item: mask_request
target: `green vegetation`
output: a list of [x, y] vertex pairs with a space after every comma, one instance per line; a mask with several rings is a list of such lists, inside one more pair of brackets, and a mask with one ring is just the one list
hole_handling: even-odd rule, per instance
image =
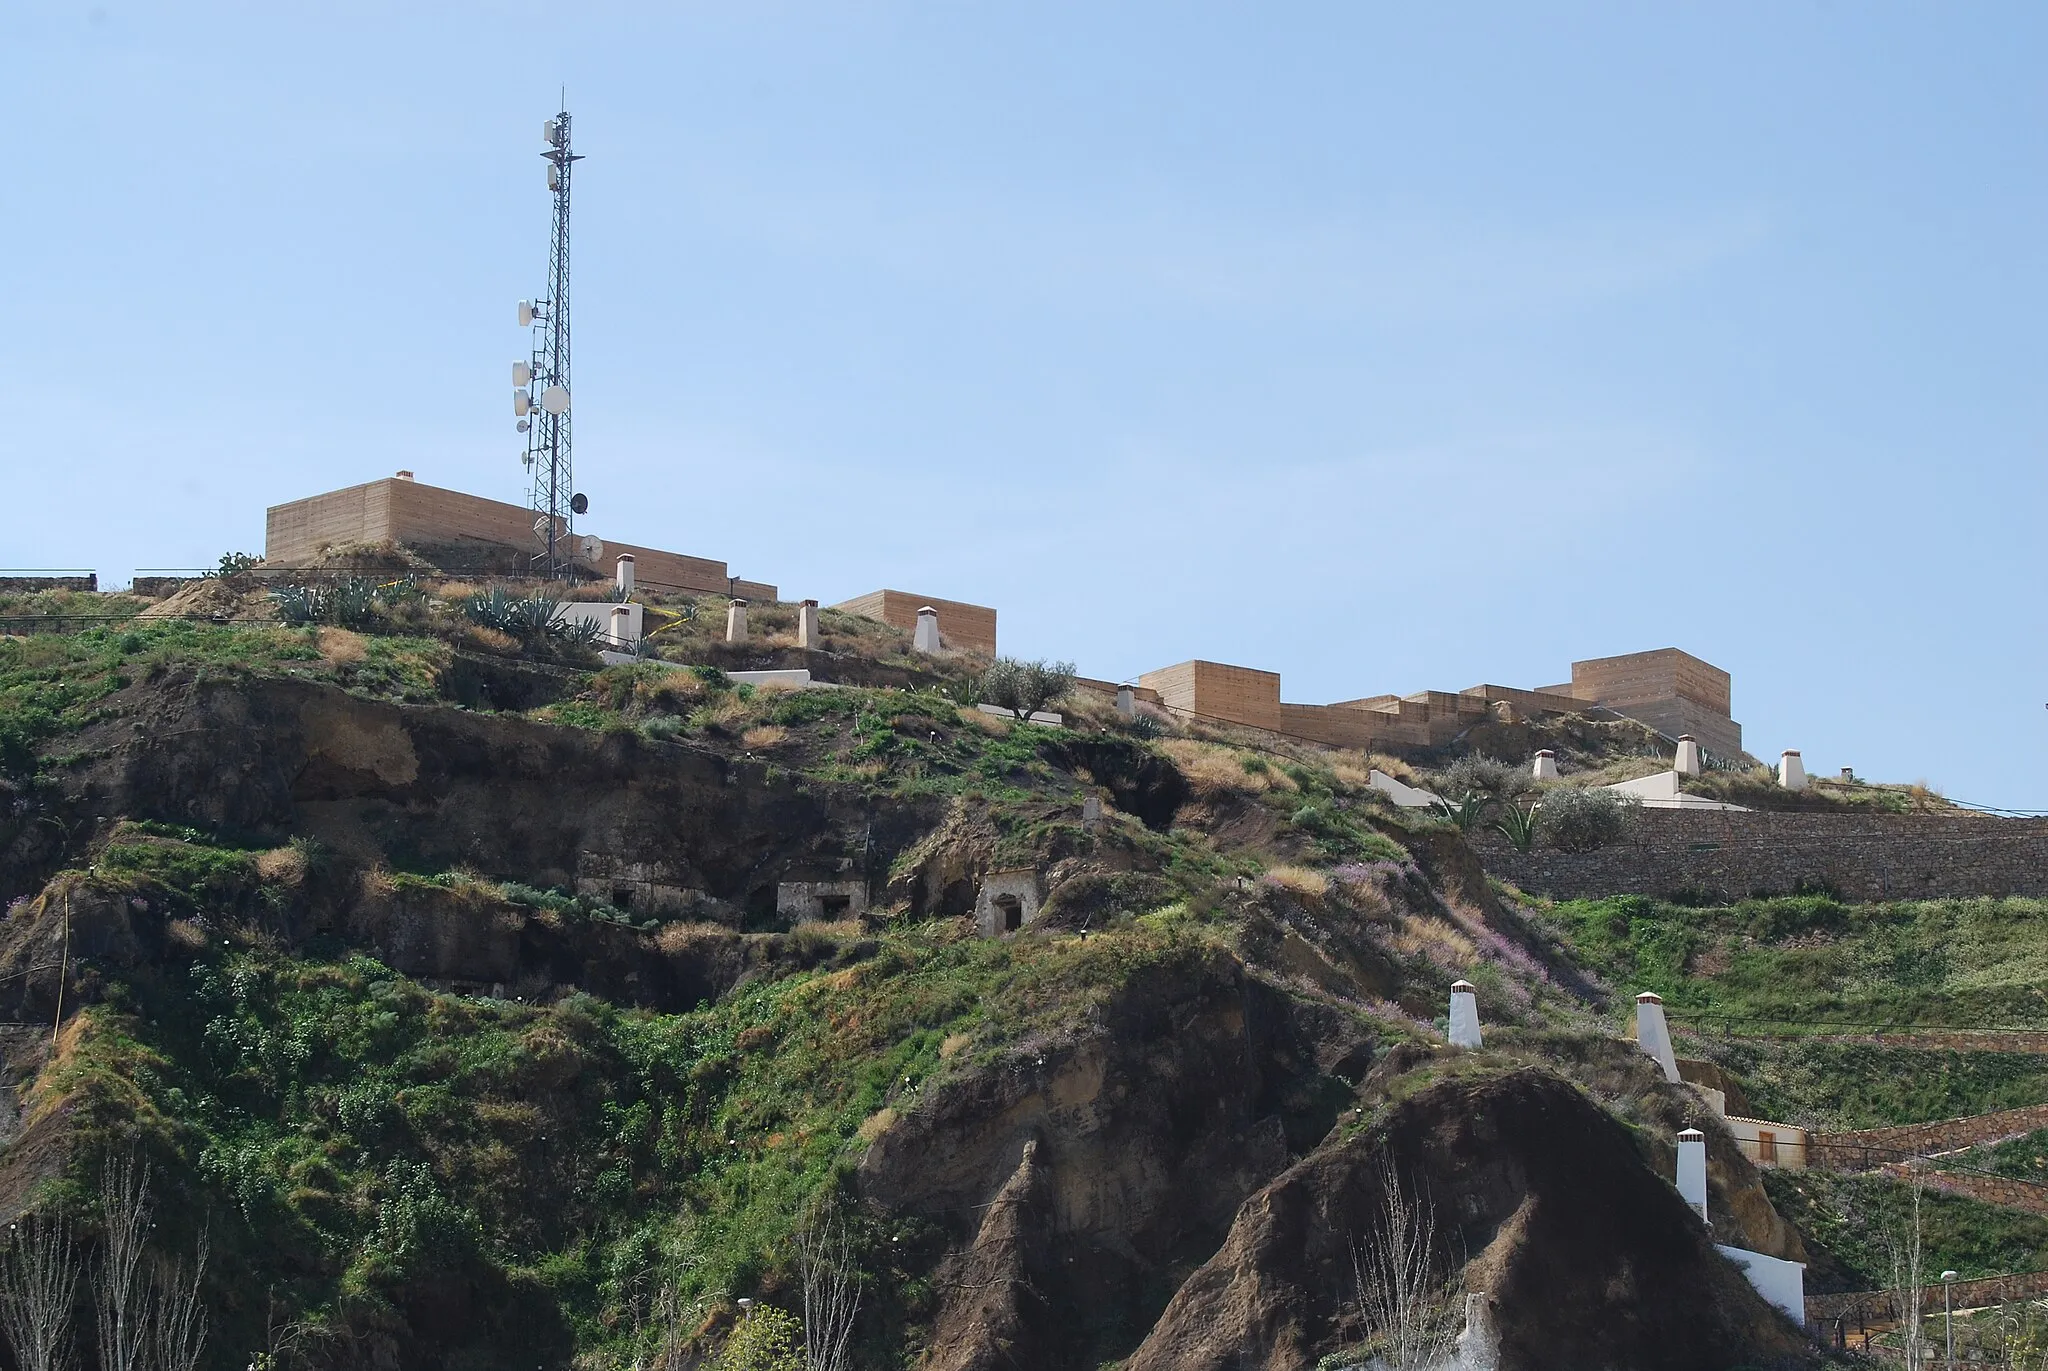
[[[1780, 1213], [1804, 1232], [1810, 1247], [1836, 1264], [1838, 1289], [1883, 1289], [1892, 1279], [1886, 1236], [1900, 1233], [1901, 1214], [1910, 1203], [1909, 1184], [1884, 1176], [1844, 1175], [1815, 1171], [1765, 1171], [1765, 1188]], [[2048, 1219], [1930, 1190], [1922, 1191], [1923, 1261], [1929, 1273], [1951, 1268], [1967, 1278], [2039, 1269], [2042, 1252], [2048, 1252]]]
[[[751, 983], [692, 1014], [630, 1012], [583, 994], [543, 1006], [432, 993], [367, 956], [294, 957], [248, 942], [189, 937], [182, 953], [108, 989], [40, 1090], [72, 1102], [88, 1156], [115, 1153], [139, 1139], [167, 1175], [193, 1178], [167, 1208], [168, 1231], [185, 1242], [215, 1195], [232, 1210], [211, 1215], [215, 1295], [238, 1345], [256, 1346], [258, 1272], [296, 1272], [268, 1295], [320, 1323], [397, 1321], [421, 1286], [451, 1273], [502, 1302], [504, 1345], [611, 1347], [626, 1361], [651, 1337], [651, 1300], [701, 1311], [728, 1296], [789, 1288], [792, 1225], [835, 1195], [863, 1144], [949, 1072], [997, 1063], [1021, 1041], [1045, 1046], [1079, 1030], [1135, 976], [1194, 977], [1210, 951], [1195, 923], [1146, 920], [1086, 939], [979, 940], [944, 922], [851, 941], [811, 929], [793, 937], [805, 971]], [[148, 893], [182, 914], [263, 904], [254, 854], [138, 834], [108, 847], [85, 887]], [[932, 1236], [917, 1225], [866, 1225], [856, 1234], [881, 1327], [929, 1314], [934, 1294], [923, 1262]], [[512, 896], [550, 907], [565, 897], [514, 889]]]
[[1577, 959], [1619, 988], [1657, 990], [1676, 1021], [1706, 1023], [1710, 1015], [1829, 1032], [1829, 1026], [1906, 1026], [2017, 1027], [2048, 1026], [2048, 900], [1986, 899], [1847, 905], [1821, 894], [1748, 900], [1729, 906], [1698, 908], [1633, 896], [1546, 905], [1543, 915], [1568, 941]]
[[1852, 1041], [1779, 1041], [1707, 1037], [1701, 1044], [1705, 1054], [1744, 1080], [1751, 1108], [1762, 1116], [1837, 1130], [1859, 1129], [1947, 1119], [2048, 1102], [2048, 1056], [2024, 1053], [1940, 1051]]

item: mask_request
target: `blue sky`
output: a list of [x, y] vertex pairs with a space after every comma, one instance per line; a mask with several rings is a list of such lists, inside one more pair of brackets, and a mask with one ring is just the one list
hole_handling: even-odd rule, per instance
[[594, 533], [728, 560], [736, 573], [830, 601], [885, 585], [999, 606], [1004, 648], [1116, 678], [1197, 656], [1280, 670], [1289, 700], [1564, 680], [1572, 658], [1678, 645], [1729, 669], [1752, 752], [1802, 747], [1810, 769], [1935, 783], [1965, 801], [2048, 809], [2039, 551], [2043, 502], [2047, 8], [2036, 5], [394, 5], [0, 4], [0, 75], [15, 117], [4, 195], [6, 466], [22, 496], [0, 563], [16, 566], [194, 566], [261, 543], [265, 505], [409, 468], [431, 483], [522, 499], [508, 367], [525, 348], [512, 305], [542, 287], [548, 221], [538, 130], [566, 83], [581, 152], [575, 205], [576, 465]]

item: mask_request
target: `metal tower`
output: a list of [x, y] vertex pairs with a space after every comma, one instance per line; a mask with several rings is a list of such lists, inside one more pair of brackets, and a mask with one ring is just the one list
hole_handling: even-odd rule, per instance
[[519, 324], [532, 330], [531, 361], [514, 365], [515, 413], [528, 440], [523, 457], [530, 479], [529, 505], [539, 549], [531, 559], [544, 576], [561, 577], [575, 558], [577, 546], [572, 536], [574, 515], [584, 512], [588, 502], [573, 489], [570, 401], [570, 193], [573, 162], [582, 159], [571, 151], [571, 116], [565, 108], [543, 126], [548, 185], [554, 200], [547, 294], [542, 298], [520, 303]]

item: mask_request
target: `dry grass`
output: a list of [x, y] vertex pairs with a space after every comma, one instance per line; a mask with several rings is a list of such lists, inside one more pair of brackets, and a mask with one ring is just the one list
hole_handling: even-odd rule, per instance
[[863, 1142], [871, 1143], [889, 1129], [897, 1119], [897, 1113], [893, 1107], [885, 1106], [865, 1120], [856, 1131], [856, 1136]]
[[663, 954], [678, 955], [689, 951], [701, 942], [720, 939], [730, 936], [731, 930], [722, 925], [708, 922], [683, 922], [664, 925], [655, 936], [655, 943]]
[[367, 659], [367, 640], [361, 635], [344, 628], [323, 627], [317, 630], [316, 643], [318, 650], [329, 664], [338, 665], [357, 663]]
[[940, 1047], [940, 1058], [948, 1060], [957, 1055], [972, 1043], [971, 1035], [963, 1033], [955, 1033], [944, 1039]]
[[775, 746], [785, 741], [788, 735], [786, 728], [778, 725], [761, 725], [746, 730], [741, 739], [742, 745], [749, 750], [764, 750]]
[[1228, 793], [1254, 795], [1273, 790], [1291, 791], [1298, 789], [1296, 783], [1264, 758], [1219, 744], [1186, 739], [1169, 739], [1161, 742], [1160, 746], [1198, 795], [1211, 796]]
[[210, 940], [208, 932], [197, 923], [183, 919], [175, 919], [170, 922], [166, 930], [169, 941], [188, 953], [202, 951], [208, 947]]
[[1263, 875], [1266, 882], [1311, 903], [1320, 903], [1329, 892], [1330, 880], [1326, 874], [1315, 869], [1296, 865], [1281, 865], [1270, 869]]
[[466, 600], [475, 595], [481, 593], [481, 587], [466, 581], [452, 580], [429, 584], [427, 590], [430, 596], [452, 603]]
[[256, 870], [263, 879], [274, 883], [296, 885], [303, 881], [307, 868], [302, 850], [288, 846], [261, 852], [255, 859]]
[[959, 721], [964, 725], [980, 728], [993, 736], [1006, 736], [1011, 730], [1013, 722], [1009, 717], [986, 714], [975, 708], [963, 707], [958, 710]]
[[728, 693], [721, 696], [701, 711], [701, 722], [708, 726], [731, 727], [741, 723], [749, 717], [751, 710], [749, 703], [736, 695]]
[[1410, 915], [1400, 921], [1391, 938], [1392, 947], [1403, 955], [1422, 955], [1439, 967], [1451, 972], [1471, 964], [1476, 954], [1475, 944], [1464, 933], [1448, 922], [1432, 915]]
[[466, 645], [484, 651], [499, 654], [516, 652], [519, 646], [518, 640], [509, 634], [480, 625], [468, 625], [462, 637]]

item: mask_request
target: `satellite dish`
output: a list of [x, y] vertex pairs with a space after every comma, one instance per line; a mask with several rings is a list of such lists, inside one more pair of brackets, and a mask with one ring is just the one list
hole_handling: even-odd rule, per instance
[[531, 397], [526, 389], [515, 389], [513, 402], [515, 417], [522, 417], [529, 413], [532, 408]]
[[570, 404], [570, 395], [567, 388], [559, 384], [554, 384], [546, 388], [539, 397], [540, 405], [548, 414], [558, 416], [566, 412]]
[[546, 120], [543, 126], [543, 140], [550, 145], [556, 144], [559, 131], [558, 122], [554, 120]]
[[512, 370], [514, 385], [518, 387], [523, 387], [529, 384], [533, 377], [532, 369], [529, 363], [525, 361], [515, 361]]
[[570, 507], [573, 514], [580, 515], [587, 513], [589, 506], [588, 496], [580, 492], [571, 496]]
[[595, 562], [601, 559], [604, 553], [604, 545], [600, 539], [594, 536], [586, 535], [580, 541], [581, 554], [587, 561]]
[[529, 327], [533, 324], [535, 316], [533, 305], [530, 301], [519, 301], [518, 306], [518, 321], [520, 328]]
[[524, 433], [528, 432], [532, 426], [529, 419], [522, 418], [517, 421], [515, 427], [517, 432]]
[[547, 170], [547, 180], [548, 188], [552, 191], [559, 191], [561, 187], [561, 172], [559, 166], [551, 163]]
[[525, 450], [521, 455], [523, 465], [529, 469], [534, 465], [535, 455], [531, 450]]

